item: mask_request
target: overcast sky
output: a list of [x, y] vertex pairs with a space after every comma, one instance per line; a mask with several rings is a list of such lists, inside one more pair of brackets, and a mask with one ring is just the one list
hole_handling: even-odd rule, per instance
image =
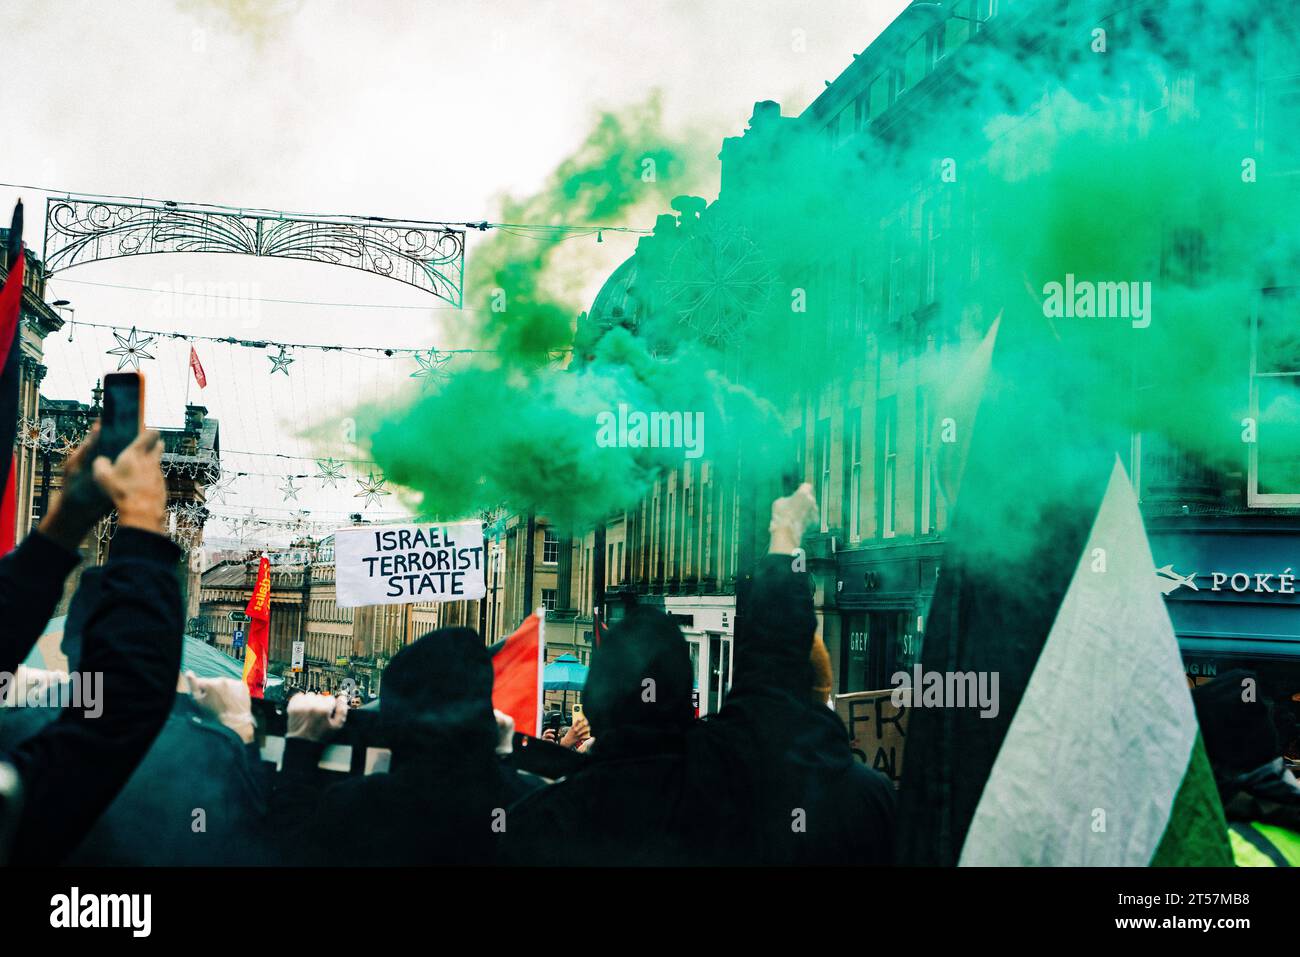
[[[594, 111], [642, 101], [659, 89], [670, 129], [702, 131], [714, 141], [741, 132], [757, 99], [776, 99], [787, 114], [799, 113], [906, 4], [904, 0], [442, 0], [434, 2], [278, 0], [186, 0], [108, 3], [49, 0], [0, 8], [9, 89], [0, 146], [0, 181], [83, 191], [287, 209], [447, 220], [493, 219], [496, 195], [531, 192], [586, 134]], [[418, 290], [349, 269], [231, 256], [170, 255], [79, 265], [51, 283], [52, 296], [72, 300], [75, 320], [223, 336], [356, 345], [427, 346], [441, 344], [457, 314]], [[298, 352], [289, 374], [272, 377], [265, 354], [222, 345], [199, 346], [210, 386], [189, 392], [220, 418], [225, 449], [306, 455], [319, 451], [297, 436], [303, 426], [335, 416], [347, 401], [393, 398], [411, 386], [409, 363]], [[45, 396], [85, 399], [96, 377], [117, 364], [103, 352], [115, 344], [109, 331], [79, 327], [47, 342]], [[360, 507], [350, 467], [348, 487], [330, 491], [308, 481], [296, 501], [285, 502], [278, 478], [243, 478], [225, 511], [309, 509], [328, 520]], [[185, 400], [187, 344], [171, 339], [147, 362], [150, 425], [179, 425]], [[149, 291], [161, 284], [193, 288], [208, 283], [244, 283], [249, 296], [368, 304], [365, 309], [254, 302], [231, 318], [232, 304], [206, 298], [194, 303]], [[309, 463], [230, 453], [227, 468], [280, 474], [316, 470]], [[28, 204], [28, 242], [40, 247], [45, 195], [0, 186], [4, 209], [20, 193]], [[591, 285], [631, 251], [633, 239], [608, 236]]]

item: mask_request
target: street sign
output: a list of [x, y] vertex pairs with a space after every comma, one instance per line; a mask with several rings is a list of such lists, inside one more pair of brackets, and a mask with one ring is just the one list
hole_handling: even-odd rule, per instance
[[244, 642], [244, 633], [242, 630], [236, 629], [233, 633], [232, 647], [239, 648], [243, 646]]
[[239, 623], [240, 622], [247, 622], [251, 620], [247, 614], [241, 611], [233, 611], [229, 613], [229, 619], [233, 622]]
[[292, 672], [296, 674], [303, 672], [305, 657], [305, 641], [294, 641], [292, 644], [292, 660], [291, 664]]

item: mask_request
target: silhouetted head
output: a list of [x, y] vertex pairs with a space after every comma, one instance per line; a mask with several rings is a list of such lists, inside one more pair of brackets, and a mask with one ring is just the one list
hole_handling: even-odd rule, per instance
[[1217, 773], [1245, 772], [1261, 766], [1280, 756], [1281, 749], [1265, 703], [1259, 694], [1257, 673], [1241, 669], [1234, 669], [1194, 688], [1192, 695], [1198, 722], [1209, 759]]
[[594, 653], [583, 694], [584, 706], [594, 737], [631, 727], [661, 729], [685, 728], [693, 719], [693, 675], [687, 643], [676, 624], [666, 614], [647, 608], [635, 608], [611, 629]]
[[496, 744], [496, 725], [492, 705], [493, 668], [486, 649], [475, 630], [457, 627], [434, 630], [398, 652], [384, 671], [380, 700], [380, 718], [394, 744], [394, 751], [454, 749], [458, 752], [484, 751], [490, 755]]

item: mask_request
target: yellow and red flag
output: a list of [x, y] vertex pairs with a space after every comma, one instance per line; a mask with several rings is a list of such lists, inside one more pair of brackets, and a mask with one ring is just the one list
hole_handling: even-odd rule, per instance
[[244, 662], [243, 680], [248, 687], [252, 698], [262, 698], [266, 681], [266, 667], [269, 654], [269, 626], [271, 595], [270, 566], [269, 558], [262, 556], [254, 588], [245, 611], [249, 618], [248, 631]]

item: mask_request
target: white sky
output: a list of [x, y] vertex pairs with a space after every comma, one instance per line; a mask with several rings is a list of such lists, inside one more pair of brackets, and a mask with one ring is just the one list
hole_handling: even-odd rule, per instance
[[[493, 219], [498, 194], [531, 192], [586, 135], [594, 111], [639, 102], [659, 88], [669, 129], [704, 129], [714, 144], [743, 130], [755, 100], [776, 99], [787, 115], [800, 112], [906, 4], [906, 0], [476, 0], [329, 2], [313, 0], [188, 0], [120, 3], [51, 1], [0, 7], [6, 74], [12, 79], [0, 142], [0, 181], [74, 190], [298, 210], [453, 220]], [[390, 346], [445, 345], [457, 314], [415, 289], [348, 269], [235, 256], [167, 255], [82, 265], [51, 281], [50, 298], [69, 298], [79, 321], [257, 339]], [[266, 355], [222, 345], [198, 345], [210, 384], [200, 398], [221, 421], [223, 449], [308, 455], [319, 450], [297, 436], [304, 426], [338, 417], [349, 403], [392, 397], [411, 386], [411, 363], [298, 351], [289, 376], [270, 377]], [[78, 327], [70, 344], [64, 334], [47, 342], [45, 396], [87, 399], [95, 378], [117, 364], [103, 352], [115, 344], [109, 331]], [[314, 481], [286, 505], [275, 478], [239, 479], [231, 505], [213, 511], [283, 515], [300, 506], [325, 521], [361, 507], [351, 467], [347, 489], [323, 490]], [[168, 339], [147, 363], [149, 425], [176, 426], [183, 418], [188, 344]], [[257, 302], [232, 319], [230, 302], [91, 285], [85, 282], [144, 287], [244, 283], [250, 296], [438, 308], [336, 308]], [[21, 194], [28, 206], [27, 241], [39, 248], [45, 196], [37, 190], [0, 187], [0, 208]], [[227, 453], [227, 469], [276, 473], [315, 471], [310, 463]], [[632, 249], [635, 239], [607, 234], [591, 287]], [[242, 10], [264, 11], [251, 24]], [[327, 451], [347, 456], [342, 440]]]

